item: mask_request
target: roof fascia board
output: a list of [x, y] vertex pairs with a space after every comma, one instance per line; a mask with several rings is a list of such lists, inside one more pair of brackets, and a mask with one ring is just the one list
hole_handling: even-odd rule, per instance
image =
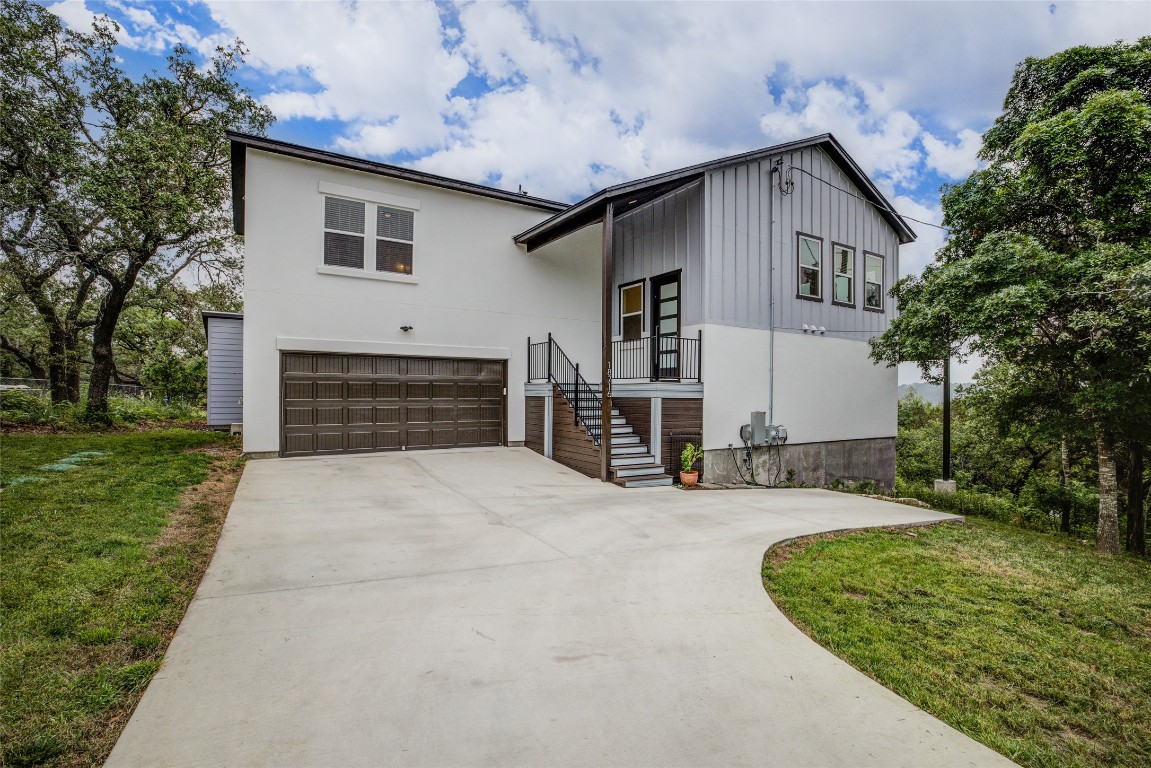
[[[816, 146], [828, 146], [833, 161], [841, 167], [863, 193], [877, 204], [881, 214], [898, 235], [902, 244], [916, 240], [915, 233], [894, 210], [875, 186], [830, 132], [817, 136], [730, 156], [642, 179], [605, 188], [550, 218], [515, 236], [516, 244], [527, 244], [529, 252], [579, 228], [567, 223], [572, 220], [584, 221], [588, 208], [595, 208], [644, 188], [687, 177], [698, 176], [710, 171]], [[602, 218], [602, 212], [582, 224], [581, 227]], [[558, 229], [559, 233], [553, 236], [553, 231]]]
[[[569, 208], [567, 204], [503, 190], [414, 170], [356, 158], [271, 139], [234, 132], [227, 132], [227, 136], [232, 143], [234, 206], [235, 211], [236, 189], [237, 145], [243, 147], [334, 166], [490, 198], [553, 212], [560, 212]], [[242, 194], [243, 186], [242, 177], [238, 188]]]

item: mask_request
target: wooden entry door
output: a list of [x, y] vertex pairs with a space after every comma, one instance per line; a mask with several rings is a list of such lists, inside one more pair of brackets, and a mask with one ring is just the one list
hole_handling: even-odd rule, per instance
[[653, 357], [653, 371], [657, 380], [675, 379], [680, 379], [680, 356], [679, 341], [681, 326], [680, 303], [680, 270], [652, 278]]

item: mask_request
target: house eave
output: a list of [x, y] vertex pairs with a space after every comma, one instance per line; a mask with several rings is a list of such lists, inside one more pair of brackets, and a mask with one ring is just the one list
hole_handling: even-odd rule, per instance
[[810, 147], [822, 147], [875, 207], [898, 235], [901, 244], [914, 242], [916, 235], [834, 137], [828, 133], [805, 139], [777, 145], [723, 158], [617, 185], [603, 189], [514, 237], [515, 242], [532, 251], [583, 227], [602, 220], [606, 205], [642, 195], [647, 201], [692, 182], [708, 172]]
[[229, 131], [226, 135], [230, 142], [234, 232], [244, 234], [244, 208], [246, 152], [251, 149], [401, 180], [502, 201], [550, 212], [561, 212], [569, 207], [567, 204], [519, 193], [507, 191], [402, 167], [371, 161], [258, 136]]

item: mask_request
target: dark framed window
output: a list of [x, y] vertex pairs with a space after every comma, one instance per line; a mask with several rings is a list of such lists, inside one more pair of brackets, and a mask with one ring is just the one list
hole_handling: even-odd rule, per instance
[[865, 286], [864, 309], [882, 312], [884, 308], [884, 256], [865, 252]]
[[823, 239], [803, 233], [797, 233], [797, 297], [803, 299], [822, 301], [822, 276], [823, 272], [822, 259]]
[[855, 248], [837, 243], [832, 243], [833, 272], [832, 283], [832, 300], [834, 304], [851, 307], [855, 305], [854, 283], [855, 267]]
[[644, 299], [644, 280], [621, 286], [619, 290], [620, 324], [621, 335], [623, 340], [633, 340], [641, 338], [643, 333]]

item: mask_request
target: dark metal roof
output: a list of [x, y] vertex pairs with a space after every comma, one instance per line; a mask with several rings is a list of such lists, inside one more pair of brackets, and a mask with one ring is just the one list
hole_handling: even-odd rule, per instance
[[243, 313], [230, 312], [210, 310], [201, 310], [202, 320], [206, 330], [208, 318], [237, 319], [242, 320], [244, 316]]
[[595, 222], [602, 220], [607, 203], [624, 201], [622, 208], [617, 206], [617, 215], [703, 177], [707, 172], [727, 166], [750, 162], [770, 156], [817, 146], [824, 150], [876, 208], [899, 236], [901, 244], [916, 240], [916, 235], [834, 137], [829, 133], [806, 139], [756, 150], [605, 188], [550, 218], [515, 236], [515, 242], [525, 245], [531, 251]]
[[249, 148], [427, 185], [491, 198], [553, 212], [564, 211], [567, 204], [422, 172], [407, 168], [370, 161], [267, 138], [229, 131], [227, 136], [231, 142], [231, 158], [234, 231], [243, 235], [246, 152]]

